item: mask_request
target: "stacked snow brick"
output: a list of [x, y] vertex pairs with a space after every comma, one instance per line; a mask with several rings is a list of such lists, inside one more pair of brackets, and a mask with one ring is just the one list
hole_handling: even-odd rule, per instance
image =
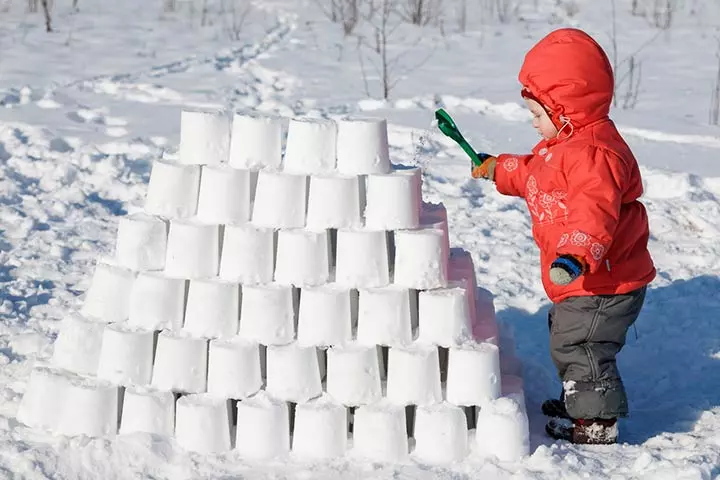
[[285, 152], [282, 156], [284, 120], [272, 117], [183, 110], [178, 160], [156, 160], [150, 177], [144, 211], [119, 220], [115, 257], [97, 265], [81, 311], [63, 320], [50, 364], [34, 367], [17, 418], [28, 425], [64, 435], [104, 436], [142, 432], [175, 437], [180, 446], [199, 453], [239, 452], [240, 456], [261, 460], [288, 454], [316, 460], [352, 455], [377, 461], [402, 462], [411, 456], [428, 464], [462, 461], [472, 451], [510, 461], [528, 453], [528, 429], [521, 374], [511, 334], [497, 326], [491, 296], [477, 287], [470, 253], [449, 247], [447, 213], [442, 205], [422, 203], [420, 170], [390, 163], [386, 121], [366, 118], [326, 119], [297, 118], [289, 120]]

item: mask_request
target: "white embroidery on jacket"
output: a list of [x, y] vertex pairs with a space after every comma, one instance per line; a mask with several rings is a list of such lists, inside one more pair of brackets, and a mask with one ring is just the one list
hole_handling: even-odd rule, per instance
[[[605, 252], [605, 248], [602, 244], [598, 243], [593, 243], [590, 248], [590, 252], [592, 256], [596, 261], [600, 261], [603, 257]], [[609, 266], [608, 269], [609, 271]]]
[[518, 158], [514, 157], [510, 157], [503, 162], [504, 169], [508, 172], [512, 172], [517, 169], [519, 165], [519, 161]]
[[568, 242], [570, 235], [567, 233], [563, 233], [565, 234], [562, 234], [558, 242], [557, 247], [558, 249], [566, 245]]
[[529, 175], [526, 185], [526, 200], [530, 211], [538, 223], [553, 223], [557, 221], [567, 220], [568, 210], [564, 202], [567, 197], [567, 192], [556, 189], [551, 192], [547, 192], [538, 188], [537, 180], [533, 175]]

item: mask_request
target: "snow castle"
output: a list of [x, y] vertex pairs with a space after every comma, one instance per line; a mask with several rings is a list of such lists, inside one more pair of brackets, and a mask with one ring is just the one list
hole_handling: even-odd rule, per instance
[[317, 460], [349, 456], [387, 462], [417, 461], [434, 464], [461, 461], [469, 455], [494, 456], [502, 460], [513, 460], [528, 454], [528, 428], [521, 374], [512, 339], [496, 323], [491, 296], [477, 286], [470, 253], [449, 247], [447, 214], [443, 205], [423, 203], [420, 169], [391, 164], [386, 120], [368, 118], [292, 118], [288, 124], [280, 117], [185, 109], [181, 118], [181, 139], [177, 158], [155, 160], [149, 181], [144, 211], [120, 218], [114, 259], [98, 262], [80, 311], [63, 319], [51, 359], [33, 368], [18, 413], [19, 422], [60, 435], [112, 436], [140, 432], [172, 437], [181, 448], [198, 453], [236, 452], [242, 457], [260, 461], [280, 456]]

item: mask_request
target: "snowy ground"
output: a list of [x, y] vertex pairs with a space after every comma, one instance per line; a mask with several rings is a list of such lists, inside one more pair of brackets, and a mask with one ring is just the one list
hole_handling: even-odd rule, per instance
[[[641, 52], [643, 78], [637, 107], [612, 113], [642, 164], [652, 231], [651, 247], [659, 272], [642, 315], [620, 359], [631, 401], [632, 416], [622, 424], [623, 446], [584, 448], [549, 441], [543, 434], [539, 403], [560, 390], [547, 354], [546, 312], [549, 305], [540, 286], [537, 253], [530, 236], [529, 218], [521, 201], [497, 195], [491, 185], [468, 179], [468, 164], [460, 150], [437, 134], [426, 135], [435, 107], [446, 106], [478, 149], [490, 151], [527, 151], [536, 139], [521, 103], [515, 77], [525, 50], [550, 29], [564, 24], [584, 27], [609, 48], [609, 2], [577, 1], [579, 12], [572, 18], [554, 0], [521, 2], [520, 18], [502, 26], [480, 15], [470, 16], [467, 33], [460, 33], [450, 16], [441, 34], [428, 26], [419, 42], [411, 40], [419, 31], [401, 28], [391, 53], [403, 53], [399, 66], [410, 66], [386, 102], [367, 99], [354, 39], [343, 39], [341, 29], [317, 14], [312, 2], [289, 0], [264, 1], [251, 13], [237, 40], [230, 40], [227, 18], [211, 12], [203, 27], [200, 10], [162, 14], [159, 1], [80, 2], [81, 12], [71, 14], [68, 1], [56, 1], [55, 34], [44, 33], [39, 14], [27, 14], [20, 0], [0, 0], [0, 397], [0, 476], [4, 478], [369, 478], [588, 478], [707, 479], [720, 477], [720, 276], [720, 161], [720, 130], [707, 124], [708, 106], [717, 66], [715, 30], [720, 24], [720, 11], [711, 0], [684, 2], [670, 30], [659, 33], [646, 18], [629, 15], [629, 1], [618, 1], [618, 44], [621, 60], [654, 38]], [[142, 435], [106, 440], [54, 438], [25, 428], [14, 416], [34, 360], [49, 357], [60, 318], [79, 306], [96, 258], [112, 251], [117, 217], [141, 207], [152, 160], [178, 144], [180, 108], [190, 105], [220, 105], [292, 115], [339, 115], [362, 112], [389, 118], [393, 161], [425, 165], [425, 195], [428, 200], [445, 202], [450, 215], [451, 243], [473, 252], [479, 283], [494, 293], [499, 318], [515, 327], [519, 354], [524, 360], [533, 454], [521, 464], [467, 462], [447, 468], [431, 468], [413, 463], [397, 466], [341, 461], [319, 466], [282, 462], [267, 465], [249, 465], [230, 455], [211, 457], [191, 456], [164, 440]], [[369, 77], [370, 92], [377, 97], [378, 83]]]

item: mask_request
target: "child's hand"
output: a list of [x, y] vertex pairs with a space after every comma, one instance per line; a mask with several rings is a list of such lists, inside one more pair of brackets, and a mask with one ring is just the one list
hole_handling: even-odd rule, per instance
[[477, 179], [478, 178], [483, 178], [492, 181], [494, 180], [494, 172], [497, 160], [497, 158], [488, 154], [481, 153], [476, 154], [483, 160], [482, 164], [478, 166], [473, 166], [472, 171], [472, 177]]
[[554, 284], [564, 286], [569, 284], [585, 273], [587, 269], [586, 263], [582, 258], [572, 255], [562, 255], [555, 260], [551, 265], [550, 271], [549, 273], [550, 279]]

